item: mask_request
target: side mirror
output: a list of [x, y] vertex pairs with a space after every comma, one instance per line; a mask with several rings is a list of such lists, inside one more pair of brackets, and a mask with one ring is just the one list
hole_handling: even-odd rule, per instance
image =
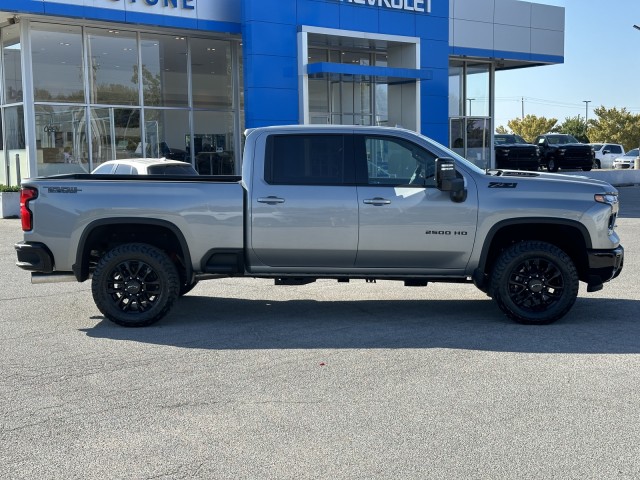
[[455, 168], [455, 163], [453, 159], [449, 158], [436, 158], [436, 185], [439, 190], [445, 192], [450, 192], [451, 200], [455, 202], [463, 202], [466, 198], [466, 191], [464, 187], [464, 179], [458, 177]]
[[602, 152], [603, 154], [604, 155], [611, 153], [609, 150], [605, 150]]

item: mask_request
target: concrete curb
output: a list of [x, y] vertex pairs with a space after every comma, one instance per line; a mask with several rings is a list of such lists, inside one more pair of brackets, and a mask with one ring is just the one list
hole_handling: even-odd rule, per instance
[[578, 171], [563, 171], [561, 170], [557, 173], [562, 173], [568, 175], [578, 175], [605, 181], [616, 187], [627, 187], [640, 185], [640, 170], [635, 170], [622, 169], [618, 170], [592, 170], [588, 172]]

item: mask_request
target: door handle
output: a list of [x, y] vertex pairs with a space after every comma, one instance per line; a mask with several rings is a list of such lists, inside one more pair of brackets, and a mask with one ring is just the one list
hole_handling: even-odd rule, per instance
[[362, 200], [364, 204], [379, 206], [391, 204], [391, 201], [387, 199], [379, 197], [374, 197], [376, 198]]
[[269, 196], [267, 197], [261, 197], [257, 199], [257, 202], [261, 203], [265, 203], [271, 205], [279, 204], [285, 202], [285, 199], [273, 196]]

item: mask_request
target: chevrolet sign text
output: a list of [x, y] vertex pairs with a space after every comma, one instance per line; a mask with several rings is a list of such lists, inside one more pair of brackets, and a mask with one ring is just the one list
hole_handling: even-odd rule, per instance
[[343, 2], [364, 5], [384, 7], [392, 9], [410, 11], [424, 13], [431, 13], [431, 0], [340, 0]]

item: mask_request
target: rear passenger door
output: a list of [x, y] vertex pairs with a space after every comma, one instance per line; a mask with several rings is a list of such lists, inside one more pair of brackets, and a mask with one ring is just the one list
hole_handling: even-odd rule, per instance
[[292, 133], [271, 135], [266, 138], [264, 171], [256, 171], [258, 162], [254, 163], [253, 181], [251, 190], [250, 211], [251, 218], [250, 239], [253, 260], [275, 269], [284, 270], [293, 267], [325, 267], [330, 270], [345, 267], [353, 267], [357, 249], [358, 225], [358, 206], [356, 194], [352, 136], [339, 134], [321, 134]]

